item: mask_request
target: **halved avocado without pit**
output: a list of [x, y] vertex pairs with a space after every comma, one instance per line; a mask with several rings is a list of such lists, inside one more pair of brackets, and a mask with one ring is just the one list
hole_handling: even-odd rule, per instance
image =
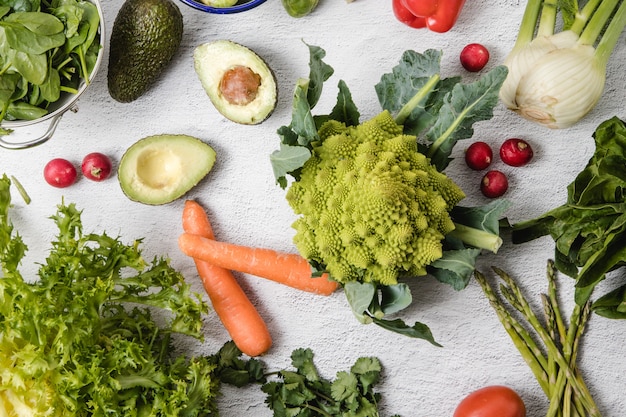
[[240, 44], [227, 40], [218, 40], [199, 45], [194, 51], [194, 68], [203, 87], [211, 102], [222, 115], [233, 122], [250, 125], [261, 123], [269, 117], [275, 108], [277, 100], [277, 85], [275, 77], [271, 69], [263, 59], [252, 50]]
[[183, 196], [196, 185], [211, 171], [216, 159], [216, 153], [211, 146], [199, 139], [191, 136], [179, 134], [164, 134], [149, 136], [141, 139], [130, 146], [121, 158], [118, 169], [118, 179], [123, 192], [131, 200], [150, 205], [159, 205], [171, 202]]

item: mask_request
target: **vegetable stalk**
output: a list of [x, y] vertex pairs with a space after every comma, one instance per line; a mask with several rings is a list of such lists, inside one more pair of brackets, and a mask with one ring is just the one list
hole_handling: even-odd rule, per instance
[[[577, 367], [578, 347], [590, 313], [590, 301], [575, 305], [570, 316], [569, 327], [565, 324], [558, 301], [556, 281], [556, 269], [553, 261], [549, 259], [547, 269], [548, 293], [542, 295], [544, 318], [543, 322], [529, 304], [521, 289], [510, 275], [498, 268], [492, 268], [502, 281], [500, 285], [500, 298], [496, 293], [484, 275], [476, 270], [475, 277], [514, 344], [530, 368], [550, 402], [546, 417], [601, 417], [600, 412]], [[518, 320], [513, 314], [512, 309], [521, 314], [522, 319]]]
[[[554, 0], [528, 0], [515, 44], [505, 61], [510, 73], [500, 91], [500, 98], [508, 108], [531, 120], [551, 128], [565, 128], [574, 124], [587, 114], [596, 104], [604, 91], [608, 61], [626, 24], [626, 0], [590, 0], [580, 8], [575, 0], [558, 1]], [[561, 32], [556, 32], [558, 13], [562, 16], [563, 25]]]

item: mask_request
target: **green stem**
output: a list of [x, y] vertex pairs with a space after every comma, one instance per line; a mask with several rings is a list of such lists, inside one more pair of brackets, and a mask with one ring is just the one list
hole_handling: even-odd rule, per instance
[[325, 411], [320, 408], [307, 403], [305, 405], [306, 409], [307, 408], [322, 416], [327, 417], [333, 417], [333, 415]]
[[517, 38], [513, 48], [515, 50], [522, 48], [532, 41], [535, 35], [536, 28], [540, 13], [543, 0], [528, 0], [522, 19]]
[[587, 24], [589, 20], [602, 0], [589, 0], [576, 14], [574, 21], [569, 29], [579, 35], [583, 30]]
[[[590, 18], [588, 23], [580, 35], [579, 43], [583, 45], [588, 45], [595, 46], [608, 21], [616, 20], [611, 18], [615, 9], [621, 1], [619, 0], [603, 0]], [[622, 29], [623, 27], [623, 21], [622, 23]]]
[[416, 107], [428, 97], [431, 92], [436, 86], [440, 80], [440, 75], [435, 73], [421, 89], [402, 107], [398, 113], [395, 118], [396, 124], [403, 125], [405, 121]]
[[457, 238], [467, 244], [476, 248], [488, 250], [494, 253], [497, 253], [503, 242], [500, 236], [486, 231], [461, 224], [455, 222], [455, 229], [448, 234], [449, 236]]
[[566, 337], [566, 328], [560, 308], [558, 300], [554, 262], [551, 259], [548, 263], [546, 274], [548, 279], [548, 301], [553, 311], [555, 316], [559, 339], [563, 344]]
[[595, 53], [599, 61], [605, 65], [608, 61], [626, 25], [626, 0], [623, 0], [619, 8], [613, 16], [610, 22], [596, 47], [596, 51]]
[[544, 36], [550, 36], [554, 34], [556, 22], [556, 18], [558, 10], [557, 0], [544, 0], [542, 6], [540, 18], [537, 30], [537, 37]]

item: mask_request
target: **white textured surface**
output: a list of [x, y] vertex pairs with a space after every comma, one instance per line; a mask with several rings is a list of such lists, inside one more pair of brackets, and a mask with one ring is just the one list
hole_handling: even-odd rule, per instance
[[[468, 1], [455, 28], [444, 35], [411, 29], [395, 21], [389, 0], [357, 0], [349, 5], [342, 0], [322, 0], [313, 15], [300, 19], [290, 18], [278, 0], [270, 0], [253, 11], [227, 16], [204, 14], [179, 3], [185, 19], [184, 42], [173, 63], [148, 93], [133, 103], [121, 104], [111, 99], [106, 88], [106, 60], [94, 83], [79, 100], [79, 112], [65, 114], [53, 139], [39, 147], [18, 151], [0, 150], [1, 171], [17, 176], [34, 200], [27, 206], [16, 196], [14, 222], [30, 247], [24, 271], [35, 272], [34, 262], [42, 260], [56, 231], [49, 218], [62, 197], [83, 209], [85, 229], [118, 234], [128, 240], [143, 237], [145, 255], [168, 255], [198, 291], [202, 291], [192, 263], [177, 248], [183, 199], [157, 208], [134, 203], [124, 197], [114, 178], [99, 184], [83, 179], [64, 191], [47, 186], [42, 177], [43, 165], [53, 157], [64, 157], [79, 164], [83, 156], [92, 151], [105, 152], [117, 161], [129, 145], [144, 136], [160, 133], [183, 133], [200, 137], [215, 148], [219, 157], [213, 172], [188, 195], [209, 209], [217, 237], [237, 243], [292, 251], [292, 214], [284, 199], [284, 191], [275, 185], [268, 157], [278, 147], [277, 128], [290, 120], [291, 95], [297, 78], [308, 74], [308, 51], [303, 42], [323, 47], [336, 74], [327, 84], [318, 112], [329, 109], [335, 97], [337, 80], [345, 79], [364, 118], [379, 111], [374, 87], [382, 74], [392, 68], [406, 49], [421, 51], [430, 48], [443, 50], [443, 75], [472, 77], [461, 69], [457, 56], [465, 44], [478, 41], [490, 48], [492, 66], [501, 62], [513, 44], [525, 3], [521, 0]], [[399, 414], [405, 417], [450, 416], [460, 398], [483, 385], [508, 384], [523, 396], [531, 417], [545, 414], [548, 402], [475, 282], [459, 293], [427, 277], [410, 284], [416, 301], [407, 316], [409, 322], [419, 320], [429, 325], [443, 348], [392, 334], [374, 326], [360, 325], [349, 311], [342, 291], [327, 298], [304, 294], [249, 276], [238, 276], [267, 321], [274, 338], [274, 347], [263, 359], [271, 370], [287, 366], [293, 348], [312, 347], [319, 369], [327, 378], [350, 367], [357, 357], [371, 354], [380, 358], [386, 371], [379, 387], [383, 394], [383, 415]], [[600, 122], [615, 115], [624, 118], [626, 43], [623, 35], [609, 65], [606, 92], [594, 111], [572, 129], [553, 131], [538, 127], [498, 106], [493, 120], [476, 125], [475, 138], [492, 143], [495, 149], [506, 137], [521, 136], [534, 144], [536, 158], [524, 168], [510, 168], [497, 161], [495, 166], [510, 174], [511, 187], [507, 196], [514, 204], [507, 214], [513, 222], [532, 217], [564, 202], [567, 187], [593, 152], [592, 133]], [[271, 118], [259, 126], [241, 126], [222, 119], [206, 97], [193, 70], [192, 51], [198, 44], [219, 38], [240, 42], [263, 56], [275, 72], [279, 85], [279, 103]], [[605, 417], [623, 417], [626, 406], [626, 361], [623, 354], [626, 343], [626, 323], [593, 316], [583, 343], [581, 368]], [[553, 242], [548, 237], [518, 247], [506, 242], [500, 253], [483, 257], [480, 268], [496, 265], [520, 278], [535, 300], [545, 287], [545, 263], [553, 254]], [[225, 387], [220, 404], [223, 417], [272, 416], [258, 387], [241, 390]], [[447, 172], [468, 192], [467, 204], [485, 202], [478, 192], [479, 175], [466, 168], [461, 158], [452, 162]], [[180, 346], [198, 353], [215, 351], [228, 337], [212, 314], [206, 321], [206, 343]], [[107, 0], [102, 4], [109, 33], [122, 0]], [[572, 306], [570, 281], [564, 287], [565, 312]], [[456, 156], [462, 155], [463, 144], [457, 147]]]

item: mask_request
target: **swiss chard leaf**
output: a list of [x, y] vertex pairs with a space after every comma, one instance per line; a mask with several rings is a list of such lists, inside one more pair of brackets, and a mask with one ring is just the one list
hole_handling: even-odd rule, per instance
[[[559, 270], [576, 279], [576, 301], [580, 304], [586, 301], [597, 284], [605, 278], [605, 274], [626, 265], [626, 168], [626, 124], [616, 116], [601, 123], [593, 134], [596, 149], [585, 167], [568, 186], [567, 202], [533, 219], [522, 221], [512, 226], [512, 238], [514, 243], [521, 243], [549, 234], [555, 242], [555, 264]], [[609, 291], [610, 296], [601, 297], [596, 310], [612, 317], [622, 317], [615, 311], [611, 312], [607, 304], [610, 300], [617, 309], [616, 298], [620, 290]]]

